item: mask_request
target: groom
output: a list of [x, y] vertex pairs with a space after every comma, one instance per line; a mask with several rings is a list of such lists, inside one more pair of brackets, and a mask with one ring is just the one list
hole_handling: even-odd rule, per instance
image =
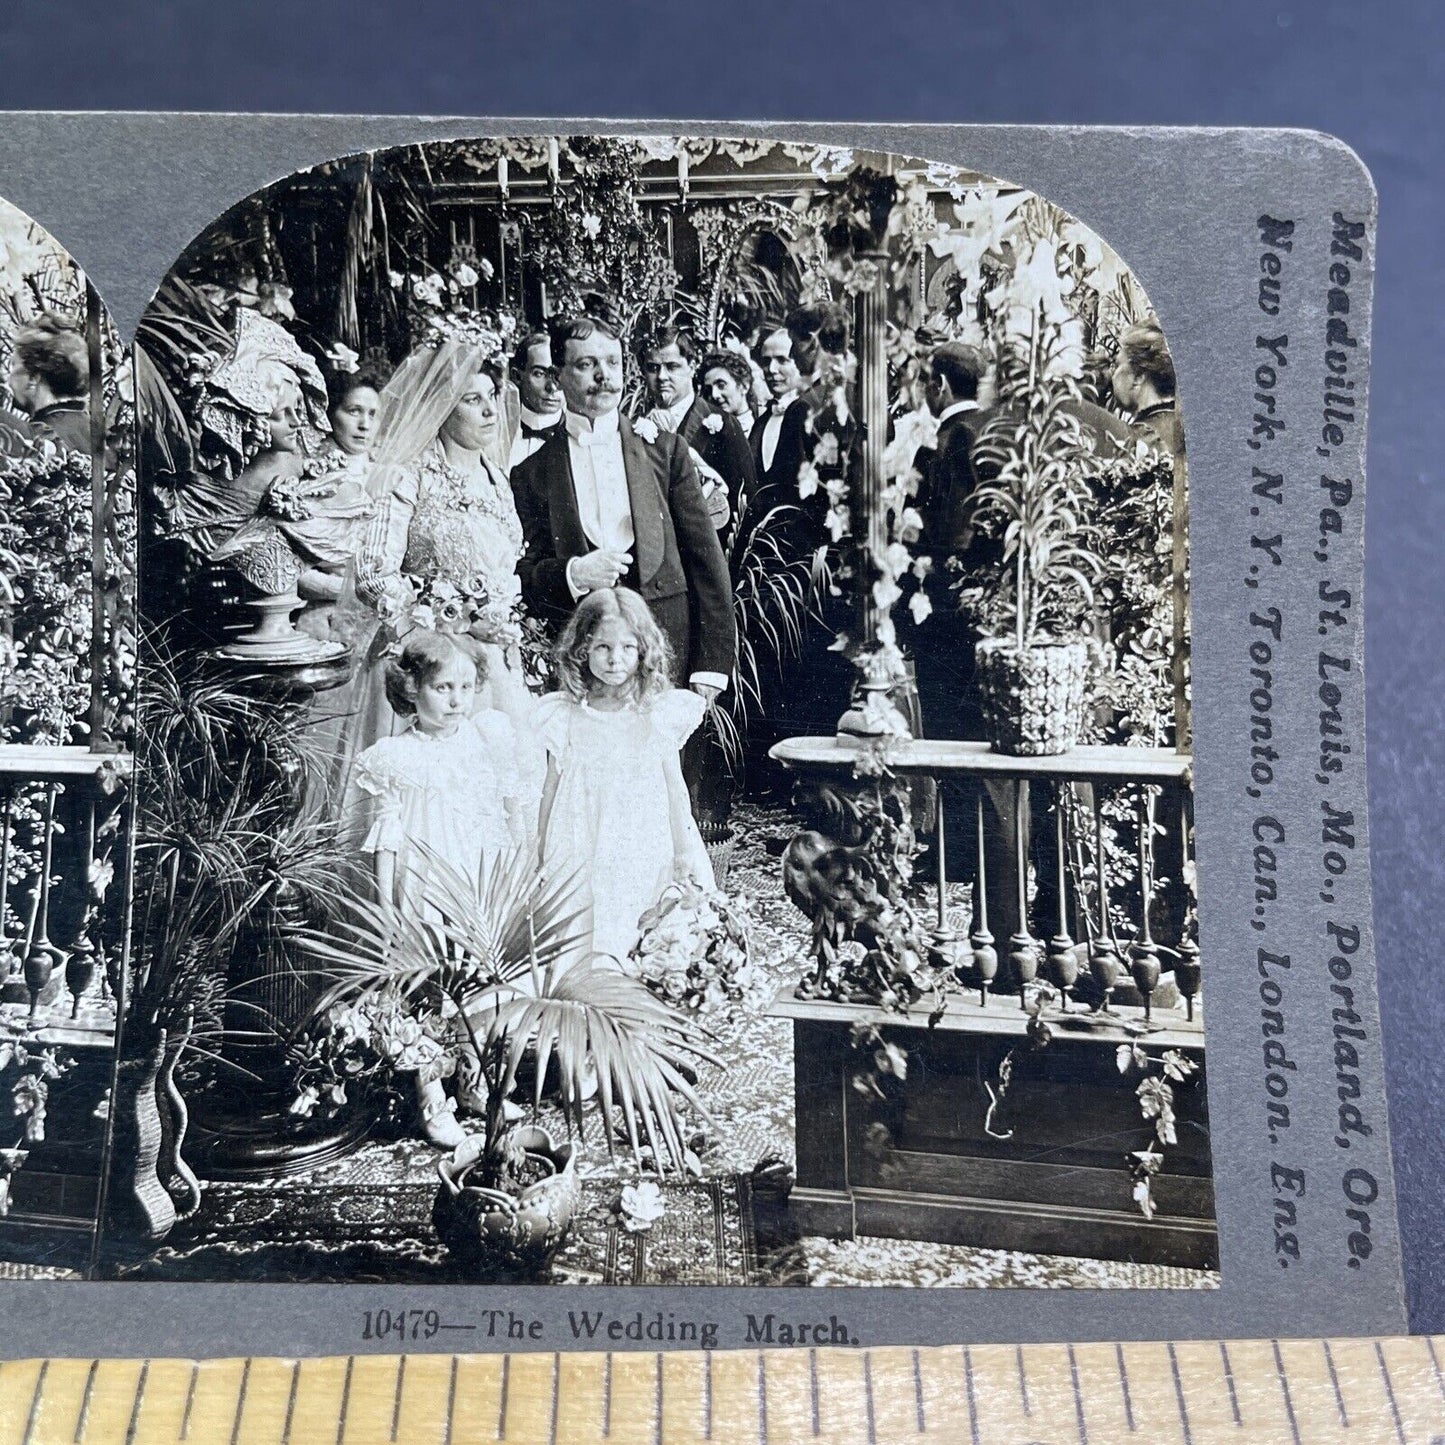
[[642, 593], [673, 649], [674, 678], [710, 700], [725, 687], [737, 659], [733, 601], [727, 566], [685, 441], [652, 425], [636, 431], [618, 412], [623, 386], [623, 351], [620, 336], [606, 321], [585, 316], [564, 323], [554, 332], [552, 353], [566, 405], [565, 427], [513, 470], [512, 482], [525, 545], [518, 567], [524, 603], [555, 631], [584, 594], [621, 584]]

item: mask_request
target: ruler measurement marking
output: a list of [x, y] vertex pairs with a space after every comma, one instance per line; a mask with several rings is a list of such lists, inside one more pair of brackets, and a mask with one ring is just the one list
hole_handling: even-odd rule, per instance
[[1302, 1445], [1291, 1394], [1288, 1383], [1278, 1341], [1271, 1340], [1276, 1367], [1276, 1374], [1284, 1399], [1294, 1445]]
[[1231, 1363], [1226, 1344], [1221, 1339], [1219, 1346], [1232, 1413], [1236, 1427], [1242, 1427], [1242, 1418], [1239, 1406]]
[[768, 1432], [767, 1386], [765, 1356], [761, 1351], [758, 1353], [757, 1366], [758, 1415], [759, 1437], [763, 1445], [767, 1445]]
[[918, 1433], [923, 1434], [927, 1432], [920, 1353], [916, 1347], [912, 1351], [912, 1360], [915, 1395], [915, 1405], [916, 1421]]
[[1443, 1399], [1445, 1399], [1445, 1379], [1442, 1375], [1441, 1368], [1432, 1337], [1427, 1336], [1426, 1341], [1438, 1389]]
[[[605, 1359], [604, 1376], [602, 1438], [610, 1438], [611, 1432], [612, 1380], [613, 1357], [611, 1352], [607, 1352]], [[710, 1438], [710, 1428], [708, 1434], [706, 1438]]]
[[967, 1401], [969, 1414], [972, 1445], [980, 1445], [980, 1435], [971, 1356], [969, 1348], [965, 1345], [963, 1352]]
[[49, 1366], [49, 1359], [41, 1360], [24, 1434], [22, 1438], [22, 1445], [30, 1445], [39, 1419], [43, 1390]]
[[1067, 1351], [1076, 1416], [1080, 1440], [1086, 1445], [1089, 1439], [1074, 1347], [1070, 1344]]
[[557, 1440], [560, 1384], [560, 1353], [554, 1352], [552, 1373], [550, 1419], [548, 1437], [550, 1445], [556, 1445]]
[[1373, 1346], [1389, 1403], [1397, 1437], [1401, 1445], [1406, 1445], [1406, 1438], [1393, 1384], [1380, 1342], [1377, 1340]]
[[453, 1355], [451, 1359], [447, 1405], [445, 1423], [444, 1445], [451, 1445], [454, 1428], [455, 1407], [459, 1368], [459, 1356]]
[[821, 1433], [820, 1417], [819, 1384], [817, 1366], [817, 1354], [816, 1349], [809, 1349], [809, 1358], [812, 1435], [817, 1436]]
[[[282, 1445], [289, 1445], [293, 1425], [295, 1408], [297, 1401], [301, 1363], [299, 1359], [293, 1362], [286, 1412], [282, 1436]], [[195, 1376], [193, 1372], [191, 1397], [187, 1401], [187, 1421], [189, 1420], [190, 1404], [194, 1396]]]
[[94, 1385], [100, 1362], [99, 1360], [91, 1360], [87, 1376], [81, 1406], [73, 1439], [73, 1445], [78, 1445], [83, 1440], [88, 1422]]
[[137, 1382], [132, 1408], [125, 1436], [125, 1445], [134, 1445], [142, 1402], [150, 1368], [150, 1362], [147, 1358], [143, 1363]]
[[876, 1445], [877, 1438], [871, 1364], [871, 1353], [866, 1349], [863, 1353], [863, 1367], [865, 1391], [866, 1419], [870, 1445]]
[[336, 1445], [343, 1445], [348, 1412], [354, 1365], [355, 1356], [348, 1356], [346, 1365], [336, 1438]]
[[[704, 1388], [704, 1439], [712, 1440], [713, 1420], [713, 1364], [711, 1351], [705, 1351]], [[610, 1382], [610, 1355], [609, 1357], [609, 1384]]]
[[1349, 1421], [1330, 1345], [1327, 1340], [1321, 1341], [1325, 1358], [1334, 1392], [1340, 1424], [1345, 1430], [1350, 1428]]
[[393, 1402], [393, 1407], [389, 1440], [393, 1442], [397, 1442], [407, 1361], [407, 1356], [403, 1353], [399, 1362]]
[[1185, 1445], [1192, 1445], [1192, 1434], [1177, 1356], [1173, 1343], [1167, 1344], [1167, 1352], [1170, 1363], [1176, 1399], [1182, 1426]]
[[1134, 1432], [1137, 1428], [1132, 1408], [1132, 1399], [1122, 1344], [1116, 1342], [1115, 1349], [1122, 1396], [1127, 1424], [1130, 1431]]
[[230, 1439], [230, 1445], [238, 1445], [240, 1438], [241, 1421], [245, 1406], [252, 1363], [251, 1357], [247, 1357], [244, 1363], [242, 1376], [238, 1392], [237, 1402]]
[[[64, 1379], [50, 1368], [50, 1360], [42, 1359], [37, 1361], [27, 1413], [22, 1417], [20, 1407], [24, 1399], [23, 1388], [14, 1388], [13, 1362], [6, 1383], [11, 1386], [6, 1393], [20, 1397], [12, 1402], [12, 1431], [24, 1419], [24, 1424], [18, 1436], [21, 1445], [34, 1445], [48, 1428], [45, 1422], [57, 1407], [68, 1415], [74, 1386], [67, 1381], [84, 1382], [72, 1438], [74, 1445], [83, 1445], [90, 1439], [89, 1430], [104, 1415], [105, 1434], [113, 1427], [126, 1445], [137, 1445], [157, 1427], [153, 1402], [165, 1398], [173, 1409], [180, 1396], [185, 1395], [177, 1436], [166, 1438], [189, 1439], [202, 1371], [206, 1373], [208, 1388], [217, 1378], [217, 1372], [200, 1362], [190, 1363], [188, 1381], [181, 1362], [159, 1361], [163, 1368], [158, 1375], [152, 1368], [157, 1362], [149, 1359], [141, 1360], [134, 1380], [132, 1401], [129, 1407], [124, 1405], [124, 1394], [117, 1401], [115, 1385], [126, 1377], [124, 1362], [95, 1359], [88, 1362], [88, 1368], [68, 1370]], [[1262, 1399], [1267, 1413], [1272, 1414], [1274, 1407], [1268, 1405], [1269, 1392], [1277, 1386], [1281, 1394], [1289, 1432], [1284, 1438], [1300, 1445], [1307, 1439], [1313, 1439], [1315, 1431], [1331, 1432], [1336, 1429], [1357, 1434], [1363, 1427], [1368, 1434], [1367, 1405], [1346, 1398], [1346, 1388], [1355, 1389], [1358, 1396], [1360, 1380], [1353, 1374], [1348, 1359], [1345, 1375], [1341, 1375], [1331, 1339], [1319, 1339], [1309, 1343], [1319, 1346], [1320, 1356], [1311, 1356], [1308, 1349], [1301, 1351], [1293, 1348], [1287, 1359], [1279, 1340], [1270, 1340], [1275, 1385], [1268, 1383], [1269, 1365], [1263, 1365], [1264, 1355], [1257, 1370], [1252, 1363], [1245, 1371], [1243, 1385], [1248, 1400]], [[1406, 1411], [1426, 1410], [1431, 1408], [1445, 1420], [1441, 1407], [1445, 1404], [1445, 1357], [1437, 1350], [1433, 1339], [1393, 1340], [1370, 1339], [1394, 1431], [1384, 1430], [1385, 1438], [1407, 1445], [1417, 1421], [1407, 1428], [1404, 1418]], [[880, 1400], [876, 1393], [875, 1364], [871, 1350], [861, 1350], [866, 1429], [866, 1439], [874, 1445], [893, 1428], [891, 1410], [906, 1410], [905, 1380], [904, 1369], [911, 1366], [916, 1437], [932, 1438], [929, 1427], [937, 1425], [937, 1418], [931, 1416], [928, 1403], [928, 1389], [939, 1388], [937, 1384], [924, 1385], [925, 1366], [930, 1372], [947, 1358], [937, 1350], [914, 1347], [907, 1350], [885, 1351], [878, 1362], [884, 1369], [883, 1420], [878, 1415]], [[280, 1369], [275, 1387], [270, 1384], [270, 1373], [255, 1376], [256, 1358], [248, 1357], [240, 1361], [239, 1383], [227, 1436], [231, 1445], [239, 1445], [259, 1430], [276, 1440], [260, 1422], [260, 1414], [264, 1416], [260, 1394], [251, 1400], [251, 1382], [256, 1379], [256, 1390], [263, 1391], [268, 1400], [279, 1402]], [[773, 1396], [770, 1384], [769, 1352], [759, 1351], [756, 1355], [756, 1392], [757, 1428], [760, 1445], [770, 1445], [772, 1427], [780, 1417], [777, 1412], [781, 1409], [786, 1413], [801, 1405], [801, 1367], [796, 1376], [788, 1369], [782, 1396]], [[1085, 1392], [1083, 1364], [1093, 1361], [1097, 1352], [1100, 1365], [1108, 1358], [1103, 1349], [1085, 1351], [1085, 1359], [1081, 1362], [1076, 1344], [1066, 1342], [1063, 1346], [1068, 1364], [1069, 1382], [1073, 1397], [1077, 1436], [1080, 1445], [1089, 1445], [1104, 1429], [1099, 1412], [1110, 1413], [1105, 1396], [1095, 1400], [1092, 1412]], [[393, 1443], [403, 1438], [401, 1426], [405, 1421], [404, 1412], [416, 1413], [419, 1398], [417, 1393], [435, 1399], [441, 1371], [426, 1375], [425, 1382], [413, 1379], [409, 1395], [407, 1389], [410, 1355], [397, 1355], [388, 1436], [381, 1436], [380, 1409], [368, 1409], [379, 1438], [389, 1439]], [[1195, 1423], [1191, 1412], [1205, 1396], [1189, 1401], [1183, 1378], [1184, 1365], [1194, 1360], [1192, 1354], [1182, 1358], [1179, 1352], [1185, 1346], [1162, 1341], [1169, 1364], [1179, 1421], [1181, 1445], [1203, 1445], [1204, 1437], [1213, 1438], [1204, 1418]], [[998, 1374], [1016, 1374], [1019, 1401], [1027, 1413], [1033, 1415], [1032, 1383], [1024, 1349], [1020, 1345], [1015, 1350], [1012, 1370], [1004, 1350], [986, 1350], [983, 1387], [985, 1394], [1003, 1384]], [[688, 1372], [681, 1376], [682, 1386], [675, 1382], [672, 1409], [694, 1410], [698, 1405], [687, 1406], [682, 1402], [701, 1384], [701, 1438], [713, 1439], [714, 1389], [712, 1352], [705, 1350], [701, 1382]], [[980, 1383], [976, 1380], [971, 1348], [961, 1345], [964, 1393], [969, 1421], [969, 1432], [962, 1439], [981, 1445], [985, 1437], [981, 1412]], [[1114, 1342], [1114, 1353], [1125, 1422], [1130, 1433], [1138, 1433], [1143, 1418], [1134, 1410], [1132, 1369], [1122, 1342]], [[659, 1352], [654, 1355], [655, 1387], [653, 1406], [653, 1429], [647, 1437], [662, 1445], [671, 1437], [664, 1423], [668, 1400], [666, 1389], [667, 1354]], [[562, 1438], [561, 1414], [563, 1387], [560, 1353], [553, 1352], [549, 1426], [544, 1438], [538, 1419], [535, 1437], [539, 1442], [545, 1439], [556, 1445]], [[1241, 1383], [1236, 1380], [1228, 1342], [1217, 1341], [1224, 1384], [1236, 1430], [1245, 1431], [1242, 1413]], [[335, 1439], [338, 1445], [345, 1445], [348, 1435], [351, 1396], [358, 1387], [355, 1379], [356, 1357], [348, 1355], [339, 1403]], [[821, 1389], [818, 1350], [808, 1349], [808, 1385], [813, 1438], [821, 1437]], [[1308, 1362], [1311, 1357], [1317, 1361], [1322, 1358], [1329, 1381], [1337, 1418], [1337, 1427], [1326, 1427], [1315, 1402], [1320, 1382]], [[283, 1428], [279, 1438], [281, 1445], [289, 1445], [293, 1435], [299, 1396], [299, 1384], [302, 1362], [298, 1360], [290, 1364], [290, 1381]], [[453, 1355], [451, 1359], [443, 1439], [450, 1445], [454, 1433], [459, 1381], [460, 1357]], [[510, 1417], [510, 1356], [503, 1355], [500, 1373], [500, 1395], [498, 1405], [498, 1438], [506, 1440]], [[1058, 1404], [1052, 1392], [1062, 1384], [1059, 1359], [1052, 1357], [1045, 1372], [1047, 1387], [1039, 1407], [1053, 1418], [1058, 1419]], [[611, 1420], [612, 1359], [609, 1351], [604, 1360], [602, 1424], [604, 1437], [612, 1437]], [[212, 1414], [213, 1405], [224, 1411], [224, 1406], [219, 1400], [211, 1402], [209, 1394], [202, 1410], [207, 1428], [200, 1432], [209, 1438], [212, 1430], [223, 1428], [224, 1414], [217, 1421]], [[568, 1401], [591, 1391], [578, 1392], [579, 1377], [570, 1372], [567, 1383]], [[367, 1386], [358, 1400], [385, 1394], [364, 1374], [362, 1384]], [[1144, 1377], [1162, 1382], [1151, 1348]], [[1399, 1386], [1394, 1379], [1394, 1368], [1402, 1359], [1408, 1364]], [[1436, 1386], [1436, 1405], [1430, 1408], [1428, 1381], [1432, 1375]], [[1212, 1417], [1219, 1407], [1210, 1400], [1205, 1414]], [[123, 1434], [119, 1430], [118, 1416], [129, 1419]], [[1393, 1364], [1385, 1344], [1398, 1351]], [[1096, 1388], [1095, 1371], [1090, 1370], [1090, 1388]], [[219, 1379], [236, 1378], [224, 1370], [219, 1372]], [[1295, 1390], [1304, 1391], [1299, 1402], [1294, 1399]], [[743, 1394], [746, 1400], [747, 1386], [739, 1379]], [[532, 1396], [532, 1404], [540, 1408], [541, 1401]], [[104, 1382], [100, 1378], [102, 1365], [106, 1367]], [[1301, 1366], [1291, 1375], [1294, 1363]], [[1211, 1384], [1208, 1391], [1215, 1391], [1218, 1386]], [[1204, 1432], [1201, 1436], [1195, 1434], [1196, 1428]], [[677, 1388], [682, 1388], [682, 1396], [677, 1396]], [[1235, 1437], [1245, 1440], [1246, 1433]], [[545, 1366], [540, 1359], [535, 1364]], [[275, 1361], [280, 1367], [285, 1361]]]

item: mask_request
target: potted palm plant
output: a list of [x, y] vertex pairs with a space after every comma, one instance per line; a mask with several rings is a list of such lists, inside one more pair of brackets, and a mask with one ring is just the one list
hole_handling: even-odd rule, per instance
[[698, 1027], [651, 994], [642, 983], [578, 955], [585, 938], [573, 880], [544, 876], [530, 851], [519, 850], [469, 877], [435, 854], [425, 858], [421, 913], [369, 898], [353, 897], [331, 930], [307, 932], [303, 945], [330, 980], [317, 1010], [398, 997], [421, 1017], [451, 1010], [477, 1063], [486, 1099], [480, 1134], [469, 1138], [442, 1161], [433, 1220], [441, 1239], [480, 1279], [525, 1279], [544, 1271], [568, 1232], [580, 1191], [573, 1143], [555, 1141], [546, 1129], [509, 1118], [507, 1103], [525, 1066], [532, 1070], [536, 1106], [551, 1078], [570, 1133], [581, 1131], [589, 1098], [601, 1112], [610, 1151], [614, 1108], [635, 1154], [646, 1144], [659, 1168], [684, 1167], [687, 1149], [681, 1106], [707, 1113], [692, 1084], [698, 1063], [711, 1060]]
[[1024, 346], [1004, 346], [999, 365], [999, 409], [980, 437], [974, 459], [984, 482], [974, 492], [971, 515], [975, 535], [993, 546], [991, 577], [963, 596], [984, 635], [976, 648], [976, 672], [989, 739], [999, 750], [1016, 756], [1065, 753], [1079, 742], [1085, 713], [1093, 587], [1104, 567], [1094, 547], [1089, 515], [1092, 442], [1084, 433], [1077, 411], [1081, 398], [1077, 383], [1057, 362], [1067, 343], [1062, 328], [1038, 307]]
[[319, 764], [307, 755], [308, 739], [279, 713], [194, 659], [177, 660], [150, 635], [144, 641], [137, 719], [134, 927], [121, 992], [123, 1008], [107, 1204], [107, 1247], [121, 1261], [151, 1248], [200, 1203], [200, 1185], [184, 1154], [191, 1117], [184, 1078], [202, 1066], [233, 1083], [258, 1083], [239, 1060], [246, 1052], [281, 1048], [283, 1024], [228, 986], [228, 961], [245, 954], [262, 974], [295, 966], [290, 936], [298, 916], [315, 922], [327, 915], [328, 900], [354, 860], [333, 826], [294, 809], [296, 778]]

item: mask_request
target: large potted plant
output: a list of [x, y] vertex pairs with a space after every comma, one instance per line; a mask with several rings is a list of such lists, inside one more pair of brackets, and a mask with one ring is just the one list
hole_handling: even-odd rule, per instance
[[614, 1109], [635, 1154], [646, 1144], [659, 1168], [684, 1167], [687, 1148], [682, 1106], [707, 1114], [692, 1084], [698, 1063], [710, 1060], [697, 1027], [633, 979], [578, 954], [584, 940], [573, 880], [545, 876], [530, 852], [520, 850], [469, 877], [435, 854], [425, 859], [421, 915], [373, 899], [353, 897], [332, 930], [307, 932], [304, 947], [331, 980], [317, 1011], [397, 996], [421, 1018], [452, 1012], [480, 1077], [472, 1092], [486, 1095], [479, 1134], [469, 1138], [439, 1164], [441, 1184], [432, 1215], [441, 1240], [481, 1279], [531, 1278], [544, 1270], [566, 1236], [579, 1194], [574, 1145], [514, 1117], [507, 1104], [524, 1069], [531, 1071], [535, 1106], [551, 1086], [571, 1132], [582, 1132], [588, 1100], [596, 1100], [612, 1150]]
[[1093, 588], [1103, 569], [1093, 542], [1089, 486], [1093, 445], [1079, 422], [1079, 385], [1060, 362], [1071, 343], [1062, 327], [1038, 305], [1023, 343], [1005, 342], [999, 355], [999, 408], [980, 436], [974, 461], [984, 480], [972, 496], [971, 521], [977, 539], [989, 553], [990, 576], [962, 594], [983, 635], [976, 649], [976, 673], [989, 739], [999, 750], [1016, 756], [1065, 753], [1079, 742], [1085, 714]]
[[134, 926], [122, 993], [121, 1055], [107, 1198], [107, 1247], [119, 1260], [150, 1250], [200, 1202], [200, 1185], [184, 1154], [191, 1119], [187, 1095], [202, 1066], [234, 1084], [253, 1084], [235, 1045], [280, 1050], [282, 1025], [228, 987], [227, 968], [233, 954], [260, 952], [259, 973], [294, 967], [292, 935], [298, 916], [317, 922], [353, 860], [332, 825], [295, 813], [293, 774], [311, 770], [306, 737], [271, 708], [196, 661], [179, 663], [148, 638], [138, 703]]

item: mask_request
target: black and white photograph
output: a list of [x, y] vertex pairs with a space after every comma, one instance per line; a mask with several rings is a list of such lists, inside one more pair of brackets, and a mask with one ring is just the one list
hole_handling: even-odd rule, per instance
[[[77, 1021], [123, 1014], [116, 1082], [82, 1098], [109, 1146], [85, 1270], [118, 1280], [1213, 1289], [1220, 1284], [1206, 1083], [1204, 966], [1193, 861], [1187, 437], [1168, 336], [1128, 263], [1130, 236], [1104, 235], [1009, 179], [904, 155], [764, 139], [522, 135], [419, 143], [351, 155], [290, 175], [232, 205], [179, 255], [140, 319], [131, 381], [95, 369], [110, 342], [81, 281], [70, 310], [28, 277], [23, 221], [1, 221], [0, 347], [8, 366], [5, 566], [41, 566], [22, 543], [36, 457], [90, 443], [72, 502], [95, 513], [70, 612], [23, 625], [35, 586], [6, 597], [5, 741], [6, 767], [5, 1041], [17, 1099], [86, 1075]], [[85, 392], [60, 394], [34, 334], [62, 326], [89, 346]], [[103, 423], [134, 389], [138, 506], [117, 506], [114, 474], [132, 461]], [[43, 1150], [18, 1138], [6, 1161], [12, 1227]], [[60, 783], [33, 760], [42, 741], [95, 764]], [[133, 849], [118, 763], [93, 761], [134, 743]], [[121, 557], [132, 509], [141, 577], [136, 621]], [[139, 685], [115, 712], [102, 683], [138, 656]], [[129, 933], [103, 922], [106, 886], [128, 900]]]
[[134, 1113], [117, 1106], [130, 1075], [117, 1091], [116, 1027], [123, 982], [137, 643], [133, 394], [129, 362], [99, 298], [68, 252], [30, 217], [0, 198], [0, 710], [0, 1278], [80, 1278], [98, 1269], [106, 1150], [112, 1142], [133, 1152]]

